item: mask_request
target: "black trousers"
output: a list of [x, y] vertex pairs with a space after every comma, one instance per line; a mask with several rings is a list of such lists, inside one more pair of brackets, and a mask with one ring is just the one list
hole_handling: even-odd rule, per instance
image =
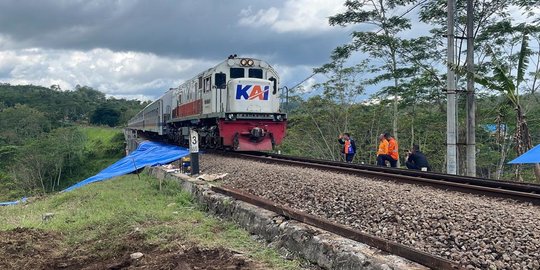
[[[412, 162], [406, 161], [406, 163], [405, 163], [408, 169], [421, 170], [422, 168], [414, 163]], [[424, 167], [428, 170], [426, 171], [431, 171], [431, 167], [427, 166], [422, 166]]]
[[348, 163], [352, 163], [352, 159], [353, 160], [355, 154], [353, 153], [349, 153], [351, 154], [344, 154], [345, 158], [345, 161]]
[[406, 167], [409, 169], [420, 170], [420, 168], [415, 164], [411, 162], [407, 161], [406, 162]]
[[391, 167], [397, 167], [397, 160], [393, 159], [390, 155], [386, 154], [384, 155], [378, 155], [377, 158], [377, 164], [378, 166], [382, 166], [386, 167], [386, 161], [388, 161], [389, 162]]

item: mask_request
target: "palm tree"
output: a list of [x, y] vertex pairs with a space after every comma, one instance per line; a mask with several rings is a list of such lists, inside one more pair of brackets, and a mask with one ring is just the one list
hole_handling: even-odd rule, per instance
[[[492, 60], [493, 66], [493, 77], [488, 78], [478, 74], [474, 74], [475, 81], [487, 88], [498, 91], [506, 97], [508, 102], [512, 105], [516, 113], [516, 128], [514, 136], [516, 150], [518, 157], [532, 148], [532, 142], [529, 129], [524, 111], [520, 99], [519, 88], [524, 79], [525, 74], [527, 70], [531, 53], [528, 43], [528, 31], [526, 26], [522, 25], [518, 27], [522, 32], [521, 48], [518, 55], [517, 76], [514, 78], [509, 70], [503, 67], [492, 50], [488, 46], [488, 53]], [[534, 169], [536, 180], [540, 182], [540, 164], [535, 164]], [[519, 164], [516, 170], [516, 176], [518, 180], [522, 181]]]

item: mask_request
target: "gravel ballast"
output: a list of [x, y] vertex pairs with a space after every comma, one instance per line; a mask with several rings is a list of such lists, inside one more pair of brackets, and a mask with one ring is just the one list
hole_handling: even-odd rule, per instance
[[540, 207], [514, 201], [441, 190], [429, 187], [385, 181], [303, 167], [266, 163], [212, 154], [201, 155], [201, 173], [228, 173], [224, 180], [227, 186], [237, 188], [287, 206], [358, 229], [363, 232], [390, 240], [455, 261], [468, 268], [489, 269], [540, 269]]

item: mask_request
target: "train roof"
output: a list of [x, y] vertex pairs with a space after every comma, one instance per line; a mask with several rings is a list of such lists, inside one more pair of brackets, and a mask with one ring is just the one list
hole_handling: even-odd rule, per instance
[[[227, 59], [222, 61], [216, 65], [198, 73], [193, 77], [182, 82], [178, 87], [174, 88], [170, 88], [167, 90], [155, 100], [148, 105], [143, 109], [145, 109], [160, 99], [164, 96], [169, 92], [179, 90], [180, 87], [193, 79], [199, 77], [204, 74], [211, 72], [219, 67], [226, 65], [229, 66], [233, 66], [236, 64], [242, 66], [240, 63], [244, 60], [249, 60], [258, 61], [258, 67], [267, 68], [273, 71], [276, 75], [277, 79], [279, 79], [279, 77], [271, 65], [270, 65], [265, 61], [260, 59], [247, 57], [231, 57], [231, 56]], [[231, 63], [232, 60], [235, 63]], [[251, 67], [250, 65], [245, 67]]]

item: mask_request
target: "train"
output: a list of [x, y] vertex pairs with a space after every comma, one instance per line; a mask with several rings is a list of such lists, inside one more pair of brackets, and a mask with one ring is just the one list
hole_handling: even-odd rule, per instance
[[189, 142], [189, 134], [191, 129], [197, 130], [199, 137], [199, 144], [200, 148], [221, 149], [227, 149], [237, 151], [268, 151], [273, 149], [282, 142], [286, 134], [287, 115], [280, 110], [280, 80], [276, 71], [265, 61], [253, 58], [230, 55], [227, 59], [179, 85], [175, 88], [171, 88], [159, 98], [148, 105], [128, 121], [127, 129], [142, 137], [158, 137], [163, 138], [169, 142], [183, 146], [187, 146]]

